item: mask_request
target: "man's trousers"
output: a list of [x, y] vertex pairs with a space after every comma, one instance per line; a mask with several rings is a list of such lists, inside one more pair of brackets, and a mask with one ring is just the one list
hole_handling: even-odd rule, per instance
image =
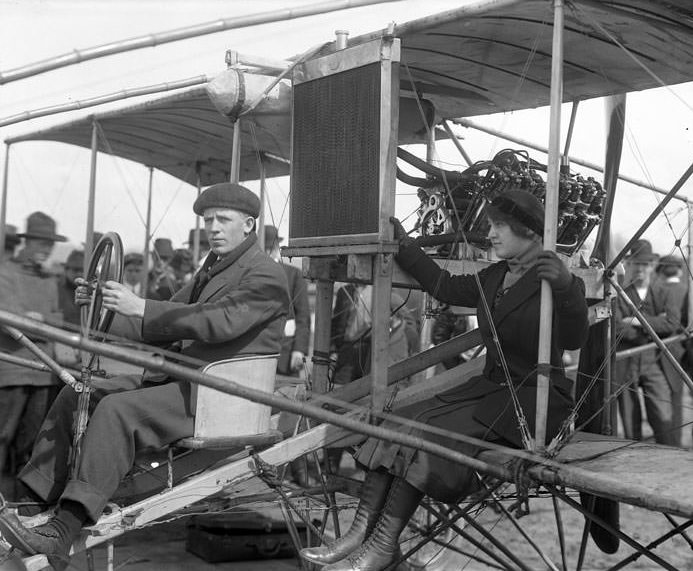
[[53, 404], [41, 428], [29, 461], [18, 477], [48, 503], [53, 503], [62, 500], [73, 500], [83, 505], [91, 521], [96, 521], [124, 477], [133, 467], [136, 455], [140, 450], [161, 448], [179, 439], [194, 434], [194, 417], [190, 408], [190, 383], [176, 382], [142, 385], [138, 375], [125, 375], [104, 381], [94, 383], [90, 403], [90, 419], [81, 443], [81, 454], [74, 475], [70, 477], [69, 461], [73, 438], [73, 427], [77, 409], [78, 395], [69, 387], [64, 387]]

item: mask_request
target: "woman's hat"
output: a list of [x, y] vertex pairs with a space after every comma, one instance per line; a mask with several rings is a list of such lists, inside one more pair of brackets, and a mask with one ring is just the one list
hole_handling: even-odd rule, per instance
[[490, 202], [490, 206], [507, 215], [512, 217], [531, 230], [540, 236], [543, 236], [544, 230], [544, 207], [540, 200], [535, 196], [527, 191], [515, 190], [509, 190], [499, 195]]
[[29, 215], [27, 219], [26, 233], [18, 233], [17, 237], [22, 238], [47, 240], [57, 242], [63, 242], [68, 241], [66, 237], [56, 233], [56, 223], [51, 217], [44, 213], [39, 211]]
[[634, 262], [638, 262], [649, 263], [658, 260], [659, 256], [653, 252], [651, 243], [647, 240], [643, 239], [637, 239], [632, 245], [624, 257], [624, 260]]

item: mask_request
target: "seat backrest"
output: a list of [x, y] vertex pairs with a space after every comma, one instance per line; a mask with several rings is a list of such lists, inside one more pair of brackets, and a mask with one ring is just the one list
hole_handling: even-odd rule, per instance
[[[264, 433], [269, 430], [271, 407], [253, 402], [201, 385], [192, 385], [192, 403], [195, 413], [195, 437], [213, 437], [236, 436]], [[218, 361], [206, 366], [202, 372], [221, 378], [226, 378], [234, 383], [270, 393], [274, 392], [278, 355], [256, 355]]]

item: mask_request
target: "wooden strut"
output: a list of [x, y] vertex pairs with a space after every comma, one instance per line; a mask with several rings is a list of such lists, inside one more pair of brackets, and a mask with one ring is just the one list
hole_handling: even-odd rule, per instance
[[[560, 171], [560, 141], [561, 107], [563, 92], [563, 0], [554, 0], [554, 22], [553, 29], [550, 122], [549, 145], [545, 207], [545, 221], [543, 243], [545, 249], [555, 251], [556, 247], [558, 204], [558, 191]], [[551, 286], [546, 280], [542, 280], [540, 309], [538, 366], [534, 449], [542, 452], [546, 446], [546, 433], [549, 393], [549, 375], [547, 371], [551, 361], [551, 337], [553, 317], [553, 302]]]

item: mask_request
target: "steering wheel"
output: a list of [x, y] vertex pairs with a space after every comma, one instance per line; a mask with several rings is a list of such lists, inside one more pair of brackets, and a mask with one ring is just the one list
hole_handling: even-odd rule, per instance
[[104, 309], [101, 287], [106, 281], [116, 281], [122, 284], [123, 274], [123, 246], [120, 236], [114, 232], [107, 232], [101, 238], [94, 249], [89, 261], [85, 279], [94, 289], [94, 299], [91, 304], [82, 306], [82, 323], [86, 325], [91, 336], [95, 333], [104, 334], [108, 332], [115, 314], [112, 310]]

